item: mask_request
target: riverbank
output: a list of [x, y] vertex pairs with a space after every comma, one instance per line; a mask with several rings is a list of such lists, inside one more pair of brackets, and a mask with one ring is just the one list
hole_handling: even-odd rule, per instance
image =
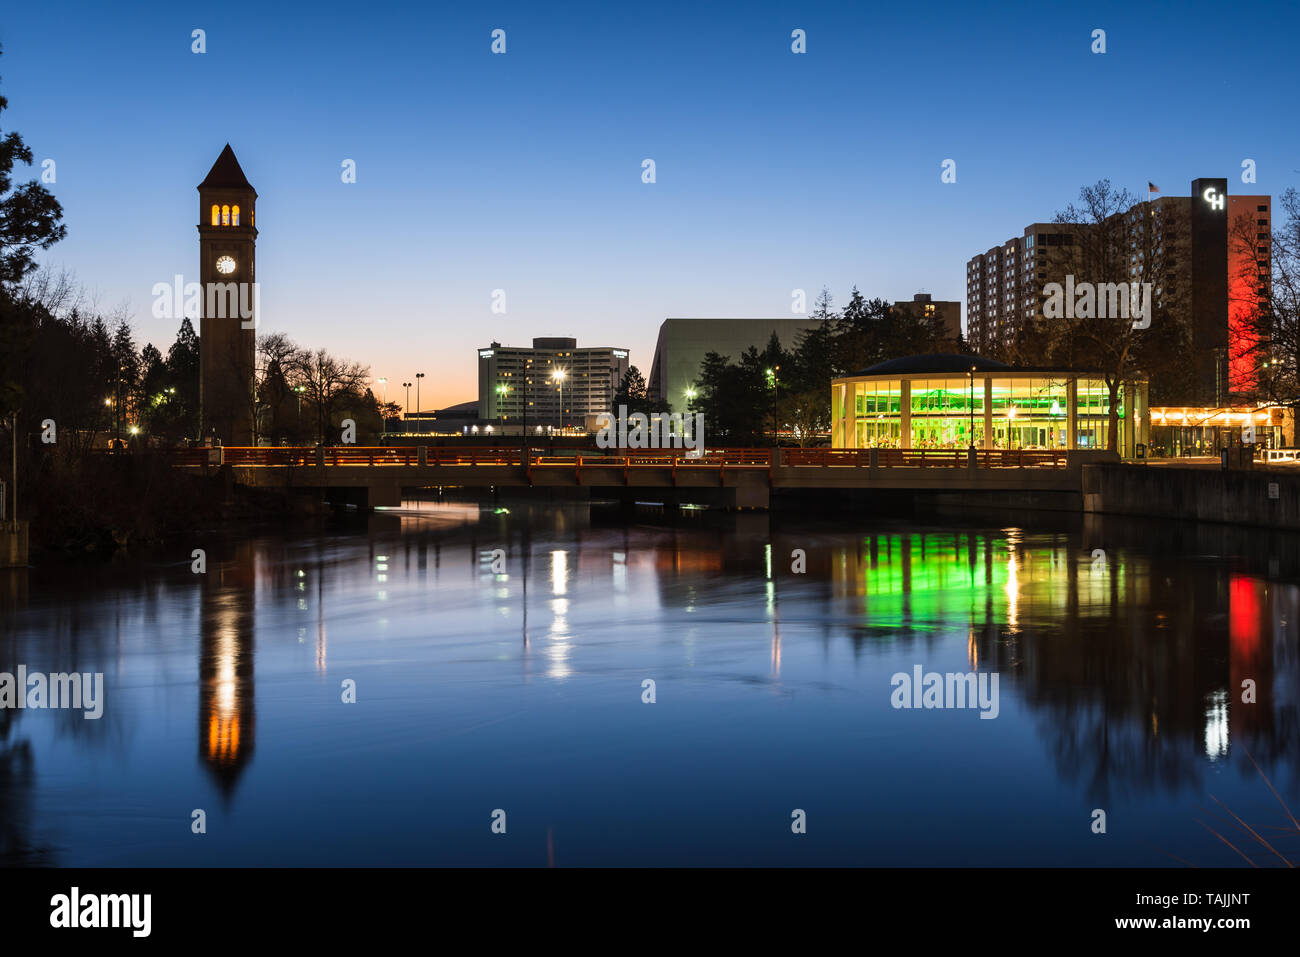
[[47, 463], [25, 495], [30, 511], [30, 562], [78, 556], [104, 555], [131, 545], [156, 542], [210, 528], [279, 518], [292, 520], [319, 514], [325, 507], [311, 497], [292, 494], [285, 490], [237, 486], [219, 472], [203, 473], [172, 468], [163, 457], [146, 455], [111, 456], [95, 455], [77, 461]]

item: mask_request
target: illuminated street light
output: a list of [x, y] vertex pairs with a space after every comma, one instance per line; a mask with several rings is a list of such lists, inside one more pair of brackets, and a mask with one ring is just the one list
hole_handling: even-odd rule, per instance
[[563, 420], [563, 382], [567, 375], [567, 370], [560, 368], [553, 371], [551, 375], [552, 380], [558, 384], [560, 409], [559, 410], [560, 428], [562, 431], [564, 427]]
[[497, 396], [497, 404], [496, 408], [497, 414], [496, 418], [499, 424], [504, 424], [506, 417], [503, 412], [502, 407], [506, 396], [510, 390], [508, 386], [503, 383], [498, 383], [495, 388]]

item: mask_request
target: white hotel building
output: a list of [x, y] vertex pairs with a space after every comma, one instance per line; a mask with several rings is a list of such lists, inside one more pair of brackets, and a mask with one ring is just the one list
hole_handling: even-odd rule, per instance
[[607, 347], [577, 348], [576, 338], [533, 338], [532, 347], [502, 346], [498, 341], [478, 351], [478, 400], [479, 418], [507, 430], [513, 430], [526, 423], [529, 428], [570, 426], [585, 427], [588, 417], [612, 411], [613, 397], [629, 366], [628, 349]]

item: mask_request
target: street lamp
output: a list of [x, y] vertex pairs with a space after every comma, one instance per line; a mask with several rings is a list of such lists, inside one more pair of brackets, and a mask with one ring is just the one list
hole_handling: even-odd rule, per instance
[[689, 387], [683, 392], [687, 401], [687, 412], [691, 412], [691, 405], [696, 395], [696, 389]]
[[523, 372], [521, 404], [522, 410], [521, 433], [521, 463], [527, 466], [527, 451], [528, 447], [527, 424], [528, 401], [527, 396], [527, 387], [530, 381], [527, 368]]
[[497, 417], [498, 423], [504, 426], [505, 416], [502, 410], [502, 406], [509, 389], [504, 383], [498, 383], [495, 389], [497, 396]]
[[562, 432], [564, 427], [563, 420], [563, 382], [567, 374], [566, 370], [561, 368], [553, 371], [551, 375], [552, 380], [557, 383], [559, 392], [559, 402], [560, 404], [559, 413], [560, 428]]
[[421, 372], [415, 374], [416, 382], [417, 396], [416, 405], [417, 407], [416, 412], [421, 424], [421, 432], [422, 430], [422, 409], [420, 399], [420, 380], [426, 375]]
[[117, 380], [115, 416], [116, 422], [115, 428], [116, 438], [115, 447], [121, 443], [121, 439], [120, 435], [121, 431], [122, 374], [125, 370], [125, 366], [121, 366]]
[[409, 390], [412, 385], [411, 381], [402, 383], [402, 384], [406, 391], [405, 395], [404, 412], [409, 416], [410, 408], [410, 403]]
[[973, 378], [976, 367], [972, 364], [969, 374], [969, 378], [970, 386], [968, 403], [969, 419], [969, 431], [968, 435], [970, 447], [975, 448], [973, 428]]
[[773, 439], [774, 443], [778, 441], [777, 437], [778, 433], [776, 404], [779, 400], [779, 375], [780, 366], [777, 365], [766, 370], [766, 375], [769, 387], [773, 392], [771, 410], [773, 429]]

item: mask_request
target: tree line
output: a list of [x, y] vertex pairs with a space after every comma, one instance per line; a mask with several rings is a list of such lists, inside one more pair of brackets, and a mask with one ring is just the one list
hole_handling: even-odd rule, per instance
[[[878, 298], [867, 299], [855, 285], [844, 308], [836, 311], [830, 290], [822, 288], [810, 317], [810, 328], [798, 334], [788, 349], [774, 331], [764, 348], [750, 347], [734, 358], [711, 351], [706, 354], [690, 393], [674, 411], [703, 412], [710, 443], [746, 446], [791, 443], [804, 447], [826, 441], [830, 425], [830, 380], [854, 373], [897, 356], [966, 349], [960, 334], [956, 342], [946, 340], [941, 317]], [[614, 405], [626, 404], [630, 412], [665, 412], [674, 407], [649, 397], [642, 374], [632, 366], [619, 386]]]

